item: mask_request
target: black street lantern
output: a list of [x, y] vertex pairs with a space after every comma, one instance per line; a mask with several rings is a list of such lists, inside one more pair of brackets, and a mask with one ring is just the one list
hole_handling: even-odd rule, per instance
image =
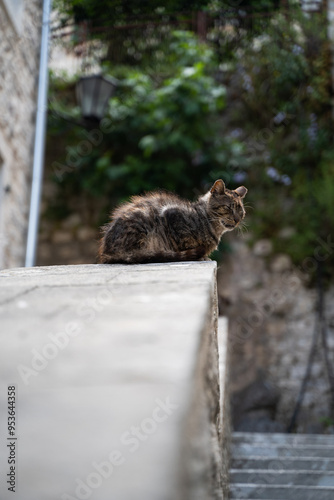
[[81, 77], [76, 86], [76, 92], [77, 100], [81, 108], [82, 116], [86, 121], [93, 122], [100, 122], [105, 113], [108, 101], [115, 92], [117, 85], [117, 80], [111, 77], [106, 77], [102, 75], [94, 75], [90, 76]]

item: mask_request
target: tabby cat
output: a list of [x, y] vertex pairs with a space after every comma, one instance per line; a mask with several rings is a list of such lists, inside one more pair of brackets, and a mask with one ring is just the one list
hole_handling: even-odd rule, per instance
[[149, 193], [143, 196], [134, 196], [130, 202], [121, 205], [112, 212], [110, 222], [102, 228], [98, 259], [100, 263], [115, 263], [132, 264], [139, 263], [185, 261], [204, 259], [216, 248], [223, 233], [234, 229], [245, 217], [245, 211], [242, 200], [248, 191], [245, 187], [241, 186], [234, 190], [227, 189], [223, 181], [219, 178], [206, 194], [194, 202], [186, 201], [171, 193], [160, 191]]

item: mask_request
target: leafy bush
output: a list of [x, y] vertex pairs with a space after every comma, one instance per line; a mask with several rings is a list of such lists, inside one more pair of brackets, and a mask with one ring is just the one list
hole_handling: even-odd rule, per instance
[[[333, 123], [331, 115], [331, 74], [329, 44], [327, 38], [327, 26], [325, 18], [315, 15], [310, 18], [295, 12], [292, 20], [278, 13], [260, 37], [254, 39], [250, 47], [241, 44], [236, 72], [238, 76], [240, 94], [243, 104], [241, 113], [234, 118], [237, 124], [243, 119], [248, 144], [250, 197], [255, 202], [254, 227], [256, 236], [274, 237], [277, 250], [290, 253], [296, 263], [313, 254], [317, 239], [320, 235], [325, 236], [333, 232], [334, 226], [331, 198], [334, 194], [333, 181]], [[295, 231], [287, 241], [276, 237], [284, 226], [294, 227]]]
[[[99, 145], [88, 148], [87, 154], [80, 154], [83, 138], [88, 135], [80, 129], [73, 130], [67, 157], [77, 157], [75, 168], [70, 167], [65, 160], [54, 163], [56, 177], [68, 197], [81, 192], [87, 192], [96, 197], [108, 199], [109, 206], [131, 195], [158, 188], [173, 190], [184, 196], [193, 196], [196, 189], [203, 189], [217, 177], [226, 175], [230, 159], [240, 156], [240, 145], [234, 140], [229, 142], [225, 137], [219, 121], [221, 112], [225, 105], [225, 89], [216, 83], [210, 72], [214, 65], [214, 54], [206, 45], [199, 43], [193, 35], [187, 32], [175, 32], [171, 40], [169, 53], [165, 54], [164, 73], [154, 77], [137, 70], [127, 69], [117, 96], [110, 100], [108, 112], [104, 122], [110, 123]], [[53, 135], [63, 125], [55, 115], [51, 117]]]

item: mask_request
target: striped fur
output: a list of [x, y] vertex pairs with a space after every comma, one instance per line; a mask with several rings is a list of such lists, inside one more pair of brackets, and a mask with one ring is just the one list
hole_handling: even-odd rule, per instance
[[110, 222], [102, 228], [102, 236], [100, 242], [98, 261], [105, 264], [118, 263], [130, 264], [141, 263], [186, 261], [206, 258], [217, 247], [222, 234], [235, 228], [245, 216], [242, 200], [248, 190], [242, 186], [233, 191], [226, 189], [222, 180], [217, 180], [209, 192], [194, 202], [185, 201], [174, 194], [160, 191], [133, 197], [130, 202], [121, 205], [112, 212]]

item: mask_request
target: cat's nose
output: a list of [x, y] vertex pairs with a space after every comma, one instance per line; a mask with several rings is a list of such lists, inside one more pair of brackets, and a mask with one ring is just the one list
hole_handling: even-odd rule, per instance
[[240, 222], [241, 218], [237, 215], [235, 217], [234, 215], [234, 220], [235, 224], [238, 224]]

